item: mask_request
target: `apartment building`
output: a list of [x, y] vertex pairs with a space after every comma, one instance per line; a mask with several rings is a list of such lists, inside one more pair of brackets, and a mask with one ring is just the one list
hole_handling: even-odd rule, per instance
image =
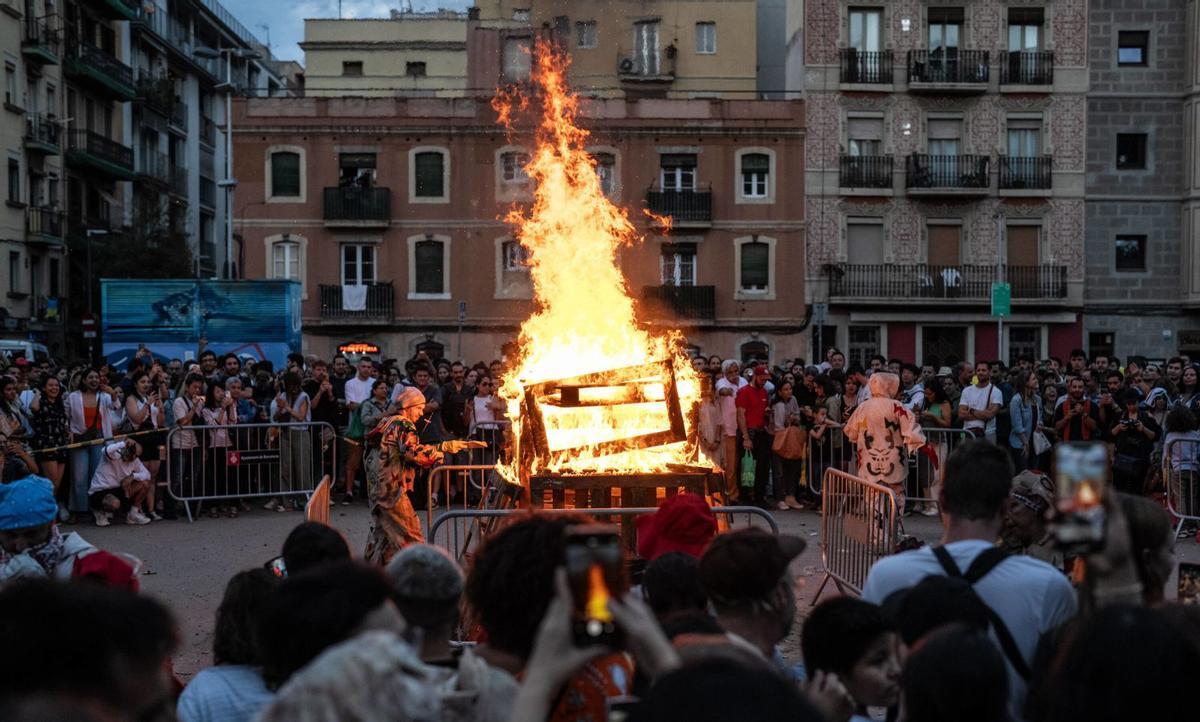
[[[807, 285], [809, 302], [828, 309], [826, 322], [813, 327], [814, 342], [844, 348], [851, 362], [862, 362], [877, 353], [941, 366], [957, 360], [1062, 356], [1083, 343], [1085, 140], [1087, 129], [1088, 6], [1084, 0], [936, 2], [850, 2], [846, 0], [810, 0], [803, 5], [803, 77], [789, 79], [789, 87], [803, 87], [806, 100], [806, 159]], [[1004, 319], [1002, 338], [991, 310], [992, 285], [1001, 281], [1011, 285], [1011, 316]]]
[[[486, 98], [319, 98], [237, 99], [235, 106], [235, 155], [240, 197], [248, 203], [237, 221], [245, 241], [247, 278], [294, 278], [303, 281], [304, 350], [327, 357], [341, 344], [363, 341], [379, 346], [385, 356], [408, 357], [420, 349], [439, 356], [497, 358], [533, 309], [524, 253], [501, 218], [512, 204], [530, 199], [529, 182], [522, 169], [530, 151], [529, 138], [506, 139]], [[632, 293], [642, 299], [645, 318], [685, 329], [690, 342], [705, 354], [790, 357], [802, 352], [803, 298], [801, 196], [784, 193], [777, 179], [797, 176], [802, 170], [801, 102], [712, 101], [611, 99], [588, 104], [587, 118], [601, 181], [612, 200], [628, 209], [648, 240], [620, 254]], [[676, 228], [666, 235], [641, 213], [643, 208], [674, 216]]]
[[4, 64], [4, 96], [0, 119], [0, 144], [4, 148], [6, 169], [5, 204], [0, 209], [0, 261], [4, 270], [0, 280], [0, 338], [32, 339], [45, 343], [53, 349], [63, 347], [62, 305], [66, 292], [64, 237], [61, 212], [64, 138], [59, 107], [63, 91], [62, 68], [65, 57], [59, 25], [51, 13], [54, 4], [45, 0], [0, 0], [0, 42]]
[[1089, 28], [1090, 89], [1088, 95], [1086, 290], [1085, 301], [1085, 339], [1089, 352], [1166, 359], [1182, 349], [1194, 356], [1200, 353], [1200, 256], [1200, 223], [1196, 212], [1200, 189], [1196, 110], [1200, 79], [1200, 54], [1196, 47], [1198, 18], [1195, 3], [1182, 0], [1148, 0], [1133, 6], [1111, 0], [1092, 1]]
[[446, 10], [428, 13], [402, 12], [393, 10], [389, 18], [340, 19], [308, 19], [304, 20], [305, 90], [308, 95], [388, 97], [401, 93], [407, 96], [462, 97], [467, 91], [467, 14]]
[[[471, 12], [476, 19], [471, 28], [473, 47], [488, 50], [471, 57], [470, 87], [491, 88], [499, 82], [514, 82], [527, 72], [532, 33], [548, 28], [561, 38], [573, 57], [568, 79], [580, 93], [600, 97], [657, 98], [723, 98], [754, 99], [758, 85], [757, 8], [765, 0], [650, 0], [611, 2], [598, 0], [479, 0]], [[775, 68], [765, 73], [763, 83], [769, 83]], [[780, 29], [778, 46], [784, 44]]]

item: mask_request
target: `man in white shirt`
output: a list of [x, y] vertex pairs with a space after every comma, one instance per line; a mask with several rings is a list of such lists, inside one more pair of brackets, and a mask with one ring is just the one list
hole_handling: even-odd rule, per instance
[[89, 500], [95, 512], [96, 526], [108, 526], [112, 516], [123, 508], [127, 508], [126, 518], [127, 524], [138, 525], [148, 524], [151, 520], [140, 510], [150, 490], [150, 473], [138, 457], [139, 449], [137, 443], [130, 439], [105, 445], [101, 463], [92, 479], [89, 491]]
[[985, 361], [978, 361], [975, 366], [976, 381], [974, 385], [966, 386], [963, 390], [959, 401], [958, 416], [963, 422], [963, 428], [977, 437], [983, 435], [991, 442], [996, 443], [996, 424], [995, 417], [1003, 405], [1003, 395], [999, 388], [991, 383], [990, 365]]
[[[371, 390], [375, 380], [372, 376], [374, 365], [369, 357], [364, 356], [358, 363], [356, 376], [346, 381], [344, 393], [347, 411], [352, 415], [356, 414], [358, 407], [371, 396]], [[356, 443], [346, 443], [346, 463], [344, 469], [344, 486], [343, 505], [353, 502], [353, 485], [363, 459], [363, 449], [362, 440], [358, 439]]]
[[[1012, 463], [1006, 451], [992, 444], [968, 441], [960, 445], [948, 458], [939, 503], [945, 518], [943, 546], [960, 572], [965, 573], [981, 553], [994, 547], [1002, 527], [1013, 475]], [[997, 615], [1009, 632], [1026, 666], [1031, 668], [1039, 637], [1074, 617], [1077, 610], [1076, 597], [1070, 583], [1063, 574], [1047, 563], [1027, 556], [1012, 556], [1004, 559], [972, 585], [980, 599]], [[880, 604], [896, 591], [911, 587], [927, 576], [947, 574], [930, 546], [880, 559], [871, 569], [863, 589], [863, 599]], [[1019, 719], [1026, 692], [1026, 682], [1006, 656], [1010, 682], [1010, 709], [1014, 719]]]
[[737, 445], [738, 433], [736, 402], [737, 391], [748, 384], [747, 380], [740, 375], [740, 365], [735, 359], [726, 359], [722, 364], [722, 377], [716, 381], [714, 387], [721, 416], [721, 422], [724, 433], [725, 496], [727, 502], [737, 501], [739, 493], [737, 471], [739, 458]]

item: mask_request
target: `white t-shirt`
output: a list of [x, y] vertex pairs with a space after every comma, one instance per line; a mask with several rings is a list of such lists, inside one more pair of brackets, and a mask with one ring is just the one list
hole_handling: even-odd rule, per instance
[[[1005, 623], [1026, 661], [1031, 665], [1040, 636], [1074, 617], [1077, 612], [1076, 596], [1071, 584], [1063, 574], [1047, 563], [1028, 556], [1013, 556], [1004, 560], [974, 585], [976, 593]], [[930, 546], [882, 558], [871, 567], [861, 598], [879, 605], [895, 591], [911, 587], [927, 576], [945, 574]], [[964, 574], [976, 557], [993, 544], [983, 540], [963, 540], [944, 546]], [[1019, 674], [1009, 666], [1010, 692], [1010, 709], [1016, 719], [1023, 719], [1019, 714], [1026, 694], [1026, 684]]]
[[[737, 421], [736, 402], [737, 390], [749, 384], [744, 377], [738, 376], [736, 386], [723, 376], [716, 383], [714, 387], [721, 413], [721, 419], [725, 437], [735, 437], [739, 434]], [[720, 391], [725, 388], [731, 389], [732, 393], [726, 396], [721, 396]]]
[[136, 481], [146, 481], [150, 480], [150, 474], [139, 458], [135, 457], [129, 462], [120, 457], [121, 450], [125, 447], [125, 442], [115, 442], [105, 446], [102, 459], [91, 481], [88, 494], [120, 487], [122, 479], [126, 476], [131, 476]]
[[346, 381], [345, 387], [345, 402], [350, 403], [360, 404], [371, 397], [371, 389], [375, 382], [375, 378], [369, 377], [364, 380], [360, 380], [357, 375]]
[[[992, 384], [980, 388], [975, 384], [963, 389], [959, 404], [977, 411], [984, 411], [989, 404], [1003, 405], [1003, 396], [999, 388]], [[984, 430], [986, 435], [994, 437], [996, 430], [996, 420], [994, 416], [986, 422], [978, 419], [964, 419], [963, 428], [968, 429], [976, 428]]]

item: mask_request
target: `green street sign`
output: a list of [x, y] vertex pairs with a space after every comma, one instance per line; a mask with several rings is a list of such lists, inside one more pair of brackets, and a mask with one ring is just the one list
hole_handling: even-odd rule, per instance
[[1011, 285], [1008, 283], [993, 283], [991, 287], [991, 314], [996, 317], [1006, 318], [1011, 315]]

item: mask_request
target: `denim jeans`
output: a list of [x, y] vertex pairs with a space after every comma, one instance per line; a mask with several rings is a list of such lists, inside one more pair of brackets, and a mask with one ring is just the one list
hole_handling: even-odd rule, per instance
[[68, 506], [71, 513], [84, 513], [89, 511], [89, 488], [93, 477], [103, 457], [103, 446], [98, 444], [92, 446], [70, 450], [69, 457], [71, 480], [71, 486]]

